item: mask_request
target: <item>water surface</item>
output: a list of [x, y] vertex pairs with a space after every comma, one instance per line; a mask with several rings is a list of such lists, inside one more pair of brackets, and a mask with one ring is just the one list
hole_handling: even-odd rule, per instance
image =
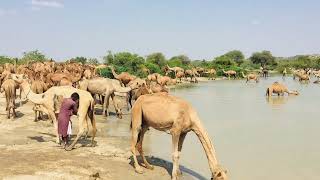
[[[217, 152], [218, 159], [222, 165], [228, 169], [228, 173], [231, 179], [240, 180], [268, 180], [281, 179], [300, 180], [304, 179], [311, 180], [318, 180], [320, 177], [320, 130], [319, 108], [320, 106], [320, 85], [311, 84], [302, 84], [289, 78], [283, 81], [281, 77], [273, 77], [266, 80], [262, 79], [258, 84], [252, 83], [245, 84], [244, 80], [218, 81], [204, 83], [200, 83], [196, 86], [192, 88], [175, 90], [170, 93], [183, 98], [192, 103], [193, 107], [197, 110], [202, 121], [212, 139]], [[187, 136], [185, 141], [180, 160], [180, 164], [198, 173], [203, 177], [210, 178], [210, 172], [205, 154], [199, 141], [191, 131]], [[147, 133], [144, 144], [147, 154], [162, 158], [171, 162], [171, 136], [165, 133], [152, 130]], [[274, 81], [284, 82], [290, 89], [299, 91], [301, 95], [297, 96], [273, 97], [269, 99], [265, 97], [266, 88]]]

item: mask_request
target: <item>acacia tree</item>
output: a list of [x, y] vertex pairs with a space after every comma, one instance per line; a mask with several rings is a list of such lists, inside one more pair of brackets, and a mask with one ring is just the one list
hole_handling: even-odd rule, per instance
[[244, 58], [245, 58], [242, 52], [238, 50], [232, 50], [234, 51], [230, 51], [223, 55], [224, 56], [225, 56], [231, 59], [237, 63], [239, 65], [243, 63], [244, 62]]
[[30, 62], [34, 61], [37, 62], [41, 62], [46, 61], [46, 59], [45, 55], [40, 52], [41, 51], [35, 50], [33, 51], [25, 52], [24, 51], [23, 56], [21, 60], [23, 62]]
[[87, 58], [83, 57], [74, 57], [76, 58], [72, 58], [71, 61], [80, 63], [85, 64], [87, 63]]
[[147, 56], [146, 58], [146, 62], [155, 64], [159, 66], [159, 67], [163, 67], [166, 63], [166, 61], [165, 57], [162, 53], [158, 52], [154, 53], [153, 53]]
[[261, 52], [257, 52], [253, 53], [251, 57], [250, 56], [250, 61], [251, 59], [252, 63], [256, 64], [260, 64], [261, 66], [270, 65], [275, 65], [276, 63], [275, 58], [271, 53], [270, 51], [263, 51]]

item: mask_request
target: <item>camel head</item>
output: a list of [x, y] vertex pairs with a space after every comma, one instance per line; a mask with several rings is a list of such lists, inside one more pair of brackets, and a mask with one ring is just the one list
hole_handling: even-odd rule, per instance
[[212, 174], [211, 180], [228, 180], [227, 174], [227, 170], [224, 170], [222, 167], [218, 166], [219, 167], [215, 168], [214, 174]]

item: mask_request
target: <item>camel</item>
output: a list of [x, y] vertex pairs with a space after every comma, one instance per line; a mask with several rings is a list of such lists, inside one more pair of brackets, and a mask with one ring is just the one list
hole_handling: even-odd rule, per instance
[[166, 132], [171, 134], [173, 147], [172, 157], [173, 161], [172, 178], [174, 180], [178, 179], [178, 174], [180, 174], [179, 165], [179, 159], [185, 137], [189, 131], [193, 131], [198, 137], [203, 147], [207, 157], [212, 175], [211, 179], [218, 180], [226, 180], [227, 178], [226, 171], [222, 169], [222, 167], [218, 165], [218, 161], [216, 157], [215, 150], [207, 132], [203, 126], [196, 112], [190, 104], [184, 100], [167, 94], [168, 93], [157, 93], [155, 94], [148, 94], [139, 97], [132, 108], [132, 113], [131, 130], [132, 134], [131, 145], [131, 151], [133, 156], [135, 171], [138, 173], [143, 173], [143, 170], [139, 164], [136, 155], [136, 149], [140, 153], [145, 167], [148, 169], [153, 169], [153, 166], [148, 163], [144, 155], [142, 146], [145, 133], [151, 127], [157, 130]]
[[214, 78], [216, 74], [216, 70], [212, 68], [210, 69], [209, 69], [205, 72], [204, 73], [208, 74], [208, 80], [212, 79], [210, 80], [212, 80], [216, 79]]
[[222, 69], [223, 73], [227, 76], [228, 76], [229, 81], [231, 76], [235, 79], [236, 79], [236, 73], [237, 75], [236, 71], [232, 70], [224, 71], [226, 70]]
[[197, 83], [198, 81], [195, 74], [192, 70], [185, 70], [185, 75], [186, 79], [188, 77], [190, 77], [190, 82], [194, 82]]
[[64, 77], [63, 77], [58, 84], [58, 86], [72, 86], [73, 84], [70, 80]]
[[169, 72], [173, 71], [176, 78], [176, 76], [177, 72], [182, 71], [180, 72], [184, 72], [184, 69], [180, 67], [172, 67], [172, 68], [168, 66], [170, 65], [166, 65], [165, 70], [165, 75], [167, 76]]
[[284, 70], [282, 72], [282, 76], [283, 78], [286, 77], [287, 73], [287, 71], [285, 67]]
[[262, 76], [265, 78], [267, 78], [269, 73], [268, 69], [265, 67], [263, 67], [262, 70]]
[[285, 85], [278, 83], [280, 82], [275, 82], [268, 88], [267, 88], [266, 92], [266, 96], [272, 96], [272, 94], [277, 94], [279, 97], [280, 95], [283, 96], [285, 92], [286, 93], [289, 95], [291, 94], [295, 95], [299, 95], [298, 91], [294, 90], [295, 91], [289, 91], [287, 87]]
[[95, 79], [85, 80], [80, 84], [80, 89], [89, 91], [92, 94], [98, 94], [104, 96], [103, 111], [103, 115], [108, 116], [109, 99], [112, 98], [113, 102], [117, 115], [120, 119], [122, 118], [122, 114], [121, 109], [120, 109], [115, 101], [114, 96], [115, 98], [115, 92], [122, 93], [127, 93], [136, 88], [135, 84], [133, 84], [128, 87], [115, 86], [111, 79], [103, 78], [93, 78]]
[[197, 72], [199, 73], [199, 77], [203, 76], [203, 73], [205, 73], [205, 69], [200, 67], [196, 67]]
[[54, 99], [58, 96], [62, 96], [65, 98], [69, 98], [72, 93], [78, 93], [80, 97], [79, 101], [78, 116], [78, 120], [79, 128], [77, 136], [73, 142], [70, 146], [65, 149], [68, 150], [72, 150], [79, 138], [83, 135], [87, 135], [89, 128], [88, 123], [88, 119], [90, 119], [92, 127], [92, 138], [91, 145], [94, 146], [94, 140], [96, 133], [96, 124], [94, 114], [94, 100], [89, 92], [78, 89], [68, 86], [50, 87], [45, 93], [39, 94], [35, 94], [31, 89], [30, 85], [27, 80], [18, 81], [20, 84], [24, 93], [26, 94], [26, 98], [33, 103], [39, 105], [40, 109], [35, 109], [46, 113], [53, 122], [55, 130], [56, 138], [56, 143], [60, 143], [58, 132], [58, 127], [57, 120], [55, 114], [55, 108]]
[[179, 82], [182, 83], [182, 78], [185, 78], [185, 73], [181, 71], [179, 71], [178, 73], [177, 71], [176, 78], [177, 79], [179, 79]]
[[251, 80], [255, 81], [257, 84], [259, 82], [259, 78], [256, 74], [250, 73], [246, 76], [243, 72], [241, 72], [243, 77], [246, 78], [246, 83], [247, 83]]
[[300, 82], [304, 81], [305, 82], [310, 82], [310, 78], [308, 74], [298, 74], [299, 80]]
[[133, 80], [136, 79], [136, 76], [129, 74], [131, 73], [126, 72], [122, 72], [122, 73], [118, 75], [115, 71], [113, 66], [107, 66], [110, 68], [115, 79], [119, 80], [123, 85], [124, 83], [124, 86], [127, 86], [128, 83]]
[[169, 82], [170, 84], [171, 78], [167, 76], [158, 76], [157, 81], [158, 84], [162, 86], [168, 85]]
[[97, 73], [97, 69], [99, 72], [98, 76], [99, 75], [101, 75], [101, 69], [107, 68], [108, 66], [104, 64], [99, 64], [101, 65], [97, 65], [94, 69], [94, 75], [98, 74]]
[[148, 80], [151, 81], [157, 82], [157, 79], [160, 75], [161, 77], [161, 75], [157, 73], [152, 73], [154, 74], [149, 74], [147, 77]]
[[91, 79], [93, 76], [92, 72], [88, 69], [86, 69], [83, 73], [83, 77], [86, 79]]
[[14, 80], [12, 79], [6, 79], [1, 86], [0, 92], [2, 93], [4, 90], [6, 99], [6, 104], [7, 118], [10, 119], [11, 111], [12, 109], [12, 114], [14, 119], [16, 116], [15, 108], [16, 108], [15, 104], [16, 92], [16, 84]]
[[[31, 83], [31, 89], [34, 93], [39, 94], [41, 94], [45, 92], [48, 88], [47, 86], [43, 81], [39, 80], [36, 80]], [[35, 110], [39, 108], [40, 107], [35, 107], [33, 108], [35, 112], [35, 117], [34, 121], [36, 121], [40, 118], [41, 119], [43, 119], [43, 113], [41, 111]], [[39, 105], [34, 105], [37, 106]]]

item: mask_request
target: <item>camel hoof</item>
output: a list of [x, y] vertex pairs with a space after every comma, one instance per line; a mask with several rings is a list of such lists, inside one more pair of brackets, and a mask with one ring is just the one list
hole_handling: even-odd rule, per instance
[[150, 170], [154, 170], [154, 166], [152, 165], [147, 165], [146, 168]]
[[136, 173], [143, 174], [144, 172], [142, 168], [140, 167], [136, 167], [135, 170]]
[[70, 146], [69, 146], [65, 148], [66, 151], [70, 151], [74, 148]]
[[56, 138], [56, 143], [59, 144], [61, 144], [59, 137], [57, 140]]

